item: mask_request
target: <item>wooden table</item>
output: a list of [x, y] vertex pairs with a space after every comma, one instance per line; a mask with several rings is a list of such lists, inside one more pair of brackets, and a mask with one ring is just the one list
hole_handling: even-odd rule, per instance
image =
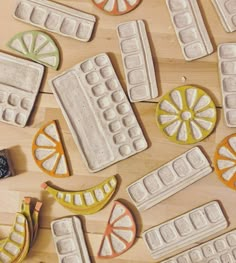
[[[63, 117], [47, 83], [48, 79], [58, 74], [58, 72], [48, 70], [34, 109], [27, 127], [23, 129], [0, 123], [0, 142], [1, 148], [9, 148], [17, 176], [0, 181], [0, 237], [7, 235], [21, 201], [24, 196], [38, 197], [44, 202], [40, 223], [41, 227], [37, 241], [25, 261], [31, 263], [42, 262], [49, 263], [58, 262], [50, 230], [50, 222], [56, 218], [70, 215], [70, 213], [59, 205], [46, 193], [41, 191], [40, 184], [45, 181], [50, 180], [56, 185], [72, 190], [84, 189], [94, 185], [112, 175], [118, 174], [121, 180], [121, 184], [118, 192], [114, 199], [122, 199], [128, 204], [135, 216], [138, 226], [138, 237], [134, 247], [117, 259], [105, 261], [117, 263], [130, 262], [140, 263], [155, 262], [151, 258], [144, 243], [140, 238], [142, 231], [209, 201], [214, 200], [220, 200], [227, 214], [230, 224], [228, 231], [236, 226], [235, 193], [222, 184], [214, 173], [199, 181], [149, 210], [140, 214], [131, 203], [125, 190], [127, 185], [192, 147], [192, 146], [180, 146], [169, 141], [161, 134], [155, 123], [155, 111], [158, 101], [137, 103], [133, 106], [148, 139], [150, 145], [149, 149], [96, 174], [90, 174], [84, 165]], [[125, 89], [124, 76], [116, 33], [116, 27], [118, 23], [135, 19], [143, 19], [147, 22], [158, 82], [161, 95], [173, 88], [184, 84], [195, 84], [207, 90], [217, 104], [218, 118], [216, 129], [209, 137], [199, 144], [203, 147], [211, 160], [217, 144], [227, 135], [236, 131], [235, 129], [226, 127], [222, 116], [221, 95], [217, 70], [217, 57], [216, 53], [194, 62], [185, 62], [175, 35], [164, 0], [144, 0], [136, 10], [124, 16], [116, 17], [109, 16], [94, 7], [91, 0], [57, 0], [59, 2], [96, 15], [98, 19], [98, 25], [92, 42], [84, 43], [52, 34], [60, 46], [63, 59], [60, 72], [87, 58], [102, 52], [108, 52]], [[72, 169], [73, 175], [67, 179], [55, 179], [43, 174], [36, 165], [31, 154], [31, 144], [34, 135], [42, 124], [53, 119], [59, 120], [62, 132]], [[105, 209], [94, 215], [82, 217], [90, 254], [94, 262], [103, 262], [95, 258], [112, 204], [112, 201]], [[0, 5], [0, 50], [9, 52], [5, 44], [14, 34], [35, 28], [15, 20], [12, 16], [15, 0], [2, 1]], [[236, 33], [226, 34], [212, 5], [210, 0], [199, 0], [199, 4], [215, 49], [219, 43], [235, 41]]]

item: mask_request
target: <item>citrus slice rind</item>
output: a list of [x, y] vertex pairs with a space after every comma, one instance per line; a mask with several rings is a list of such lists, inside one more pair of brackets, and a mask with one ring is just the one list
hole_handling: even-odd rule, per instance
[[122, 254], [128, 250], [133, 244], [135, 240], [136, 234], [136, 225], [133, 217], [131, 213], [121, 202], [115, 201], [113, 206], [111, 212], [103, 238], [97, 256], [102, 259], [109, 258], [114, 258]]
[[60, 60], [59, 50], [52, 38], [46, 34], [42, 32], [38, 31], [27, 31], [20, 33], [16, 34], [7, 44], [9, 48], [19, 53], [32, 60], [51, 68], [57, 70], [59, 66]]
[[236, 188], [236, 133], [229, 136], [228, 136], [217, 146], [214, 157], [214, 165], [215, 171], [221, 181], [227, 186], [235, 190]]
[[182, 86], [174, 89], [165, 95], [163, 97], [159, 103], [157, 107], [156, 113], [157, 119], [157, 123], [161, 131], [172, 141], [181, 144], [193, 144], [201, 141], [211, 134], [216, 124], [216, 108], [214, 103], [210, 97], [206, 92], [199, 88], [191, 86]]
[[92, 0], [93, 2], [98, 8], [111, 15], [122, 15], [127, 13], [135, 9], [141, 2], [141, 0], [101, 0]]
[[50, 186], [46, 183], [42, 183], [41, 187], [53, 195], [53, 196], [57, 202], [67, 209], [68, 209], [74, 213], [82, 215], [94, 214], [103, 208], [109, 201], [115, 192], [117, 185], [117, 180], [115, 176], [112, 176], [98, 185], [89, 189], [80, 191], [64, 191], [58, 190]]
[[51, 121], [42, 127], [40, 129], [35, 136], [32, 145], [32, 151], [33, 157], [36, 163], [41, 170], [47, 174], [54, 177], [61, 178], [69, 176], [68, 166], [60, 136], [57, 126], [55, 121]]

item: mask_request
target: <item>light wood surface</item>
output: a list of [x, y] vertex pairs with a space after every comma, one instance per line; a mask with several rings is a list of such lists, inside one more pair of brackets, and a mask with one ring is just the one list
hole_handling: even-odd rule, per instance
[[[59, 73], [48, 69], [44, 83], [27, 127], [23, 129], [0, 123], [0, 142], [1, 148], [8, 148], [17, 174], [15, 177], [0, 181], [0, 237], [6, 236], [13, 221], [15, 213], [19, 208], [19, 204], [24, 196], [38, 197], [44, 202], [40, 222], [41, 228], [36, 242], [25, 262], [34, 263], [51, 263], [58, 262], [50, 231], [50, 221], [59, 217], [70, 216], [69, 212], [56, 203], [47, 193], [41, 191], [40, 184], [45, 181], [50, 180], [56, 185], [66, 189], [85, 189], [98, 183], [109, 176], [119, 174], [120, 184], [119, 190], [114, 199], [121, 199], [130, 207], [136, 218], [138, 226], [138, 237], [136, 243], [129, 251], [118, 258], [106, 262], [122, 263], [127, 262], [144, 263], [153, 262], [140, 236], [142, 231], [212, 200], [220, 200], [231, 224], [225, 232], [236, 227], [235, 192], [225, 187], [219, 180], [214, 173], [195, 183], [191, 186], [147, 211], [140, 214], [131, 203], [125, 190], [127, 185], [184, 152], [193, 146], [182, 146], [169, 142], [160, 132], [156, 125], [155, 118], [155, 110], [158, 101], [137, 103], [133, 107], [144, 130], [150, 146], [149, 149], [96, 174], [89, 174], [81, 159], [64, 119], [46, 80]], [[217, 53], [197, 61], [191, 62], [185, 62], [175, 35], [164, 0], [144, 0], [136, 10], [124, 16], [116, 17], [109, 16], [94, 7], [91, 0], [61, 0], [57, 2], [97, 15], [98, 24], [92, 41], [87, 44], [50, 33], [58, 43], [61, 49], [62, 60], [60, 72], [87, 58], [102, 52], [108, 52], [125, 89], [124, 77], [118, 43], [115, 29], [118, 23], [135, 19], [144, 19], [148, 26], [148, 31], [155, 63], [157, 77], [161, 95], [174, 87], [185, 84], [193, 84], [203, 87], [213, 98], [218, 108], [218, 120], [216, 128], [212, 135], [199, 144], [205, 151], [211, 161], [217, 144], [228, 134], [234, 133], [236, 129], [230, 129], [225, 126], [222, 113], [220, 89], [217, 68]], [[42, 124], [53, 119], [58, 119], [68, 154], [73, 174], [69, 179], [58, 179], [50, 178], [42, 173], [34, 162], [31, 153], [31, 144], [34, 135]], [[112, 204], [111, 202], [105, 209], [94, 215], [81, 217], [83, 221], [90, 254], [93, 262], [103, 262], [95, 258]], [[0, 5], [0, 50], [10, 53], [5, 44], [15, 33], [36, 28], [12, 19], [12, 14], [14, 6], [14, 0], [2, 1]], [[218, 43], [235, 41], [236, 33], [229, 34], [225, 33], [210, 0], [200, 0], [199, 3], [215, 49]]]

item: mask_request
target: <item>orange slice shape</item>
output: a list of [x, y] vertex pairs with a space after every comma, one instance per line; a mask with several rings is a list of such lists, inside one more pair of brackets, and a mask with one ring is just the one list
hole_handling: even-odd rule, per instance
[[111, 15], [122, 15], [127, 13], [131, 11], [137, 7], [141, 2], [141, 0], [92, 0], [95, 5], [102, 10]]
[[42, 127], [37, 133], [34, 138], [32, 145], [32, 151], [33, 157], [36, 163], [42, 171], [51, 176], [59, 178], [65, 177], [69, 176], [69, 174], [67, 162], [60, 136], [58, 130], [57, 126], [56, 121], [51, 121]]
[[131, 213], [121, 202], [115, 201], [113, 207], [111, 211], [110, 217], [100, 246], [98, 254], [98, 258], [105, 259], [113, 258], [118, 256], [122, 254], [128, 250], [133, 245], [136, 235], [136, 225], [133, 217]]
[[217, 147], [214, 157], [214, 163], [215, 171], [218, 176], [223, 183], [229, 187], [235, 190], [236, 188], [236, 133], [225, 138]]

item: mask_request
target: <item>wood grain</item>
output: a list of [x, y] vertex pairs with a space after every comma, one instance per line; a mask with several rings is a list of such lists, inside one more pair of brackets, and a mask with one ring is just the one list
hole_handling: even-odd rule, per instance
[[[195, 183], [191, 186], [147, 211], [140, 214], [131, 203], [125, 190], [127, 185], [191, 148], [193, 146], [181, 146], [170, 142], [161, 134], [156, 125], [155, 116], [155, 111], [158, 101], [137, 103], [133, 107], [144, 130], [150, 146], [148, 150], [110, 167], [96, 174], [90, 174], [84, 165], [63, 117], [47, 83], [47, 79], [56, 76], [58, 72], [47, 70], [44, 83], [27, 127], [23, 129], [0, 123], [0, 142], [1, 148], [8, 148], [16, 171], [17, 176], [0, 181], [0, 237], [6, 236], [14, 219], [15, 212], [19, 209], [19, 205], [22, 198], [27, 195], [40, 198], [44, 203], [40, 222], [41, 227], [37, 241], [25, 262], [36, 263], [42, 262], [47, 263], [58, 262], [49, 228], [51, 220], [59, 217], [70, 216], [69, 212], [60, 206], [46, 193], [41, 191], [40, 184], [45, 181], [50, 180], [55, 184], [66, 189], [77, 190], [87, 188], [100, 182], [105, 178], [115, 174], [119, 175], [120, 183], [119, 190], [114, 199], [121, 199], [130, 207], [136, 218], [138, 226], [138, 238], [133, 248], [119, 258], [105, 262], [121, 263], [128, 262], [142, 263], [153, 262], [140, 236], [142, 231], [212, 200], [220, 200], [227, 214], [230, 225], [226, 231], [236, 227], [236, 211], [233, 191], [227, 188], [219, 181], [214, 173]], [[229, 129], [225, 126], [221, 106], [221, 98], [217, 67], [217, 58], [216, 53], [197, 61], [185, 63], [172, 26], [164, 0], [143, 0], [142, 4], [134, 11], [124, 16], [112, 17], [105, 14], [95, 7], [90, 0], [61, 0], [57, 2], [97, 15], [98, 24], [92, 41], [87, 44], [50, 33], [60, 46], [63, 59], [59, 73], [87, 58], [103, 52], [108, 52], [125, 89], [124, 76], [118, 42], [115, 29], [118, 23], [136, 19], [142, 19], [146, 21], [152, 49], [161, 96], [174, 87], [185, 84], [195, 84], [205, 89], [213, 98], [218, 108], [218, 120], [216, 129], [212, 135], [199, 144], [205, 151], [208, 157], [212, 159], [216, 146], [226, 135], [236, 132], [234, 128]], [[68, 155], [73, 174], [70, 178], [60, 179], [50, 178], [42, 173], [34, 162], [31, 153], [31, 145], [33, 137], [41, 125], [53, 119], [58, 119]], [[111, 202], [105, 209], [94, 215], [82, 217], [91, 255], [94, 262], [102, 262], [95, 258], [112, 204]], [[0, 50], [5, 52], [10, 53], [5, 44], [15, 33], [36, 28], [12, 19], [12, 14], [15, 0], [8, 1], [1, 1], [0, 12]], [[200, 0], [199, 2], [215, 49], [217, 44], [225, 42], [234, 42], [236, 33], [229, 34], [225, 33], [210, 0]]]

